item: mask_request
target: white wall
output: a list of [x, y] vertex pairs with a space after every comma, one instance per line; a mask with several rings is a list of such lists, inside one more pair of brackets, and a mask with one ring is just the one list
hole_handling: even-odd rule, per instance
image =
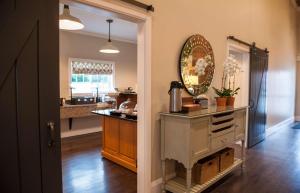
[[232, 35], [247, 42], [256, 42], [258, 47], [267, 48], [270, 52], [268, 77], [267, 82], [267, 126], [270, 127], [279, 123], [282, 121], [294, 116], [295, 101], [296, 57], [296, 12], [290, 0], [192, 0], [185, 1], [178, 0], [142, 0], [140, 1], [155, 6], [155, 12], [151, 14], [153, 19], [152, 28], [152, 140], [152, 179], [155, 180], [161, 176], [160, 155], [160, 121], [159, 112], [168, 110], [169, 97], [167, 93], [171, 80], [180, 80], [178, 73], [178, 60], [182, 46], [189, 36], [197, 33], [201, 34], [211, 43], [215, 56], [216, 68], [213, 82], [213, 86], [219, 87], [221, 83], [222, 72], [223, 66], [222, 65], [227, 53], [227, 43], [226, 36]]
[[118, 47], [121, 53], [117, 54], [104, 54], [99, 52], [99, 50], [105, 43], [106, 45], [107, 40], [102, 38], [96, 37], [73, 33], [65, 31], [60, 31], [60, 93], [61, 97], [68, 98], [70, 97], [69, 74], [70, 71], [68, 62], [69, 58], [77, 58], [97, 60], [111, 61], [115, 62], [115, 87], [120, 88], [124, 88], [131, 87], [135, 88], [137, 83], [137, 46], [136, 44], [117, 41], [113, 41], [114, 45]]
[[[267, 48], [270, 52], [268, 77], [267, 82], [267, 126], [271, 127], [293, 116], [295, 107], [296, 53], [296, 12], [290, 0], [190, 0], [186, 1], [180, 0], [140, 0], [142, 3], [151, 4], [155, 7], [155, 12], [151, 12], [152, 20], [152, 83], [152, 98], [151, 102], [152, 108], [152, 179], [155, 180], [161, 177], [160, 150], [160, 121], [159, 112], [168, 110], [169, 97], [167, 93], [171, 80], [180, 80], [178, 70], [178, 60], [182, 46], [189, 36], [198, 33], [202, 35], [211, 43], [215, 56], [216, 68], [214, 78], [212, 85], [218, 87], [221, 85], [222, 70], [222, 65], [227, 53], [226, 49], [227, 43], [226, 36], [233, 35], [247, 42], [256, 42], [258, 47]], [[113, 2], [120, 4], [117, 0]], [[112, 0], [103, 0], [110, 2]]]

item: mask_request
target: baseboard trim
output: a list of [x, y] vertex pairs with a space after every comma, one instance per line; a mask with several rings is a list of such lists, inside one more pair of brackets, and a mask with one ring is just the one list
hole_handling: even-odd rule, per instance
[[102, 130], [102, 128], [90, 128], [92, 129], [87, 129], [75, 130], [65, 131], [61, 133], [61, 138], [65, 138], [70, 137], [78, 136], [87, 134], [101, 132]]
[[[151, 193], [161, 193], [161, 190], [162, 178], [159, 178], [157, 179], [153, 181], [152, 180], [151, 187]], [[166, 176], [166, 178], [167, 180], [175, 177], [176, 175], [177, 174], [173, 173]]]
[[[287, 126], [292, 123], [296, 120], [297, 120], [297, 117], [291, 117], [271, 127], [266, 130], [266, 135], [267, 137], [277, 132], [282, 128], [286, 126]], [[300, 121], [300, 117], [298, 117], [299, 119]]]
[[295, 121], [300, 121], [300, 116], [295, 116]]

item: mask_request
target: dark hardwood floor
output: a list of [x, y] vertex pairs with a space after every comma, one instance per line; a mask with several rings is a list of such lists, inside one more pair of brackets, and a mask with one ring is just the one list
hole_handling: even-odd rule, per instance
[[[246, 160], [243, 172], [239, 169], [223, 179], [223, 180], [209, 189], [204, 193], [300, 193], [300, 129], [283, 128], [278, 132], [268, 137], [265, 141], [246, 151]], [[101, 157], [100, 150], [101, 144], [98, 140], [100, 136], [91, 137], [79, 139], [80, 143], [73, 141], [64, 141], [62, 146], [63, 164], [63, 173], [64, 193], [127, 193], [136, 192], [136, 174]]]
[[247, 156], [243, 173], [241, 170], [237, 170], [232, 174], [205, 192], [208, 193], [300, 193], [300, 129], [293, 129], [289, 127], [287, 128], [283, 128], [278, 132], [270, 136], [263, 142], [257, 145], [251, 149], [247, 150], [246, 155]]
[[63, 192], [66, 193], [135, 193], [137, 190], [137, 175], [129, 170], [118, 165], [102, 157], [100, 153], [101, 145], [101, 133], [67, 139], [62, 140], [62, 156], [63, 178]]

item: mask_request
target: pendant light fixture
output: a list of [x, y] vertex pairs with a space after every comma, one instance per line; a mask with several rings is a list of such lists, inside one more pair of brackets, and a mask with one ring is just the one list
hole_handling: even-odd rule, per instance
[[118, 53], [120, 52], [117, 47], [115, 47], [112, 43], [110, 36], [110, 26], [113, 21], [112, 19], [107, 19], [109, 20], [106, 20], [109, 25], [109, 38], [107, 44], [100, 49], [99, 52], [103, 53], [107, 53], [111, 54]]
[[84, 26], [80, 20], [80, 19], [77, 18], [71, 15], [70, 12], [69, 5], [64, 5], [63, 12], [59, 17], [59, 28], [65, 30], [79, 30], [84, 28]]

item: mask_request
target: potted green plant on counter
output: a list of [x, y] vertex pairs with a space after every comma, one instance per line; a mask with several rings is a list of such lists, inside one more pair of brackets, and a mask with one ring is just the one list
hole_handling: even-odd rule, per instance
[[234, 106], [235, 98], [234, 96], [238, 94], [238, 92], [240, 89], [240, 87], [236, 88], [235, 90], [227, 89], [229, 91], [226, 91], [230, 93], [228, 97], [227, 98], [227, 105], [230, 106]]
[[220, 89], [216, 89], [218, 88], [213, 87], [213, 89], [218, 97], [215, 97], [217, 105], [218, 106], [226, 106], [227, 104], [227, 99], [230, 95], [231, 94], [229, 90], [230, 89], [227, 89], [223, 87]]

